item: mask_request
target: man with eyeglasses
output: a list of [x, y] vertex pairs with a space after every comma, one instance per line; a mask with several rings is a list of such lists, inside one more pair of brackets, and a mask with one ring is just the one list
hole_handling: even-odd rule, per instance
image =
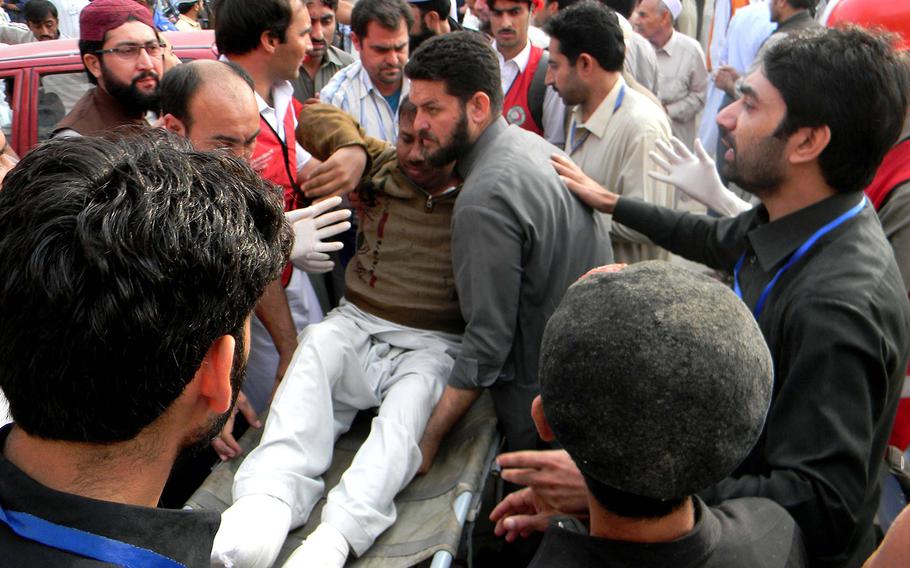
[[145, 113], [158, 107], [158, 80], [163, 71], [163, 45], [154, 28], [151, 15], [147, 8], [132, 0], [96, 0], [82, 10], [80, 17], [80, 53], [90, 81], [94, 85], [56, 126], [54, 136], [93, 136], [125, 125], [148, 126]]

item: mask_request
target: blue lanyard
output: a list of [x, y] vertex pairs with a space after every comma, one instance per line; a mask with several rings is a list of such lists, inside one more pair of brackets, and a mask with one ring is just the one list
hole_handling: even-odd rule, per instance
[[[867, 199], [864, 195], [862, 200], [855, 206], [820, 228], [805, 241], [793, 254], [790, 258], [777, 272], [761, 293], [753, 311], [754, 316], [757, 321], [767, 299], [775, 285], [783, 273], [804, 256], [820, 238], [860, 213], [867, 203]], [[741, 300], [743, 296], [739, 281], [739, 274], [745, 259], [745, 252], [737, 262], [734, 269], [734, 291]]]
[[[577, 125], [573, 123], [570, 139], [570, 155], [573, 154], [582, 147], [588, 138], [590, 132], [586, 131], [579, 141], [576, 144], [576, 129]], [[612, 112], [615, 114], [622, 104], [624, 99], [625, 89], [625, 85], [622, 85]]]
[[4, 510], [0, 505], [0, 524], [5, 524], [20, 537], [57, 549], [95, 560], [127, 568], [186, 568], [184, 565], [155, 552], [113, 539], [47, 521], [26, 513]]

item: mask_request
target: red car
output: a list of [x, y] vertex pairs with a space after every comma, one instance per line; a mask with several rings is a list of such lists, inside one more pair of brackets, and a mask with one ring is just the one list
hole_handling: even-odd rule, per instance
[[[0, 125], [10, 145], [20, 156], [40, 141], [47, 139], [58, 121], [70, 111], [72, 107], [90, 86], [79, 53], [77, 39], [62, 39], [0, 47], [0, 78], [4, 85], [4, 97], [0, 97]], [[173, 47], [175, 54], [183, 61], [198, 59], [216, 59], [213, 31], [196, 32], [169, 32], [165, 34]]]

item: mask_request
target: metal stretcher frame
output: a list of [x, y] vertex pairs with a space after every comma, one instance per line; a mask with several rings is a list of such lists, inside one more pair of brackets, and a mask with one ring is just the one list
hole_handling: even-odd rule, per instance
[[[395, 499], [399, 518], [362, 557], [349, 559], [347, 566], [359, 568], [403, 568], [431, 560], [431, 568], [449, 568], [463, 546], [469, 561], [472, 549], [471, 528], [480, 506], [481, 495], [500, 444], [492, 402], [486, 394], [472, 408], [452, 431], [441, 446], [430, 472], [413, 480]], [[231, 488], [233, 477], [244, 456], [217, 465], [202, 485], [187, 501], [185, 508], [224, 511], [231, 502]], [[324, 476], [327, 491], [336, 484], [369, 431], [372, 413], [361, 412], [350, 431], [336, 442], [332, 465]], [[275, 565], [280, 566], [319, 522], [324, 497], [310, 515], [311, 522], [290, 532]], [[258, 443], [262, 430], [249, 430], [239, 441], [245, 456]]]

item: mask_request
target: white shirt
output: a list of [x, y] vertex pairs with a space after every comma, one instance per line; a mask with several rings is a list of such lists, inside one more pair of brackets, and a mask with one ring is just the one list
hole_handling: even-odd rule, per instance
[[656, 55], [653, 47], [648, 40], [634, 30], [630, 22], [624, 17], [617, 13], [618, 20], [623, 33], [626, 50], [626, 56], [624, 60], [624, 70], [634, 77], [637, 82], [654, 94], [658, 92], [658, 67]]
[[[579, 105], [573, 109], [569, 140], [564, 150], [586, 174], [610, 190], [625, 197], [635, 197], [650, 203], [671, 208], [675, 206], [675, 190], [647, 175], [647, 170], [654, 168], [648, 153], [656, 150], [656, 140], [668, 141], [670, 136], [670, 123], [663, 111], [650, 99], [630, 88], [620, 76], [613, 88], [585, 123]], [[668, 253], [641, 234], [618, 223], [612, 222], [610, 230], [615, 262], [631, 263], [645, 260], [668, 259]]]
[[[767, 2], [758, 1], [738, 9], [730, 21], [726, 36], [720, 42], [717, 51], [712, 53], [713, 66], [729, 65], [735, 68], [742, 76], [746, 73], [762, 45], [776, 28], [776, 24], [770, 22], [770, 8]], [[709, 85], [706, 104], [698, 131], [698, 137], [707, 151], [714, 156], [717, 143], [717, 126], [715, 121], [725, 94], [713, 84], [713, 80]]]
[[[340, 70], [320, 92], [320, 101], [337, 107], [354, 117], [364, 129], [367, 135], [392, 144], [397, 143], [398, 125], [398, 112], [393, 110], [385, 98], [374, 86], [368, 74], [359, 61]], [[407, 96], [409, 89], [409, 81], [403, 76], [400, 98]]]
[[50, 0], [56, 6], [58, 13], [58, 23], [61, 34], [71, 38], [80, 38], [79, 16], [83, 8], [89, 4], [89, 0]]
[[[566, 109], [562, 100], [552, 87], [547, 86], [545, 92], [542, 117], [544, 136], [548, 141], [558, 147], [562, 147], [565, 143], [565, 123]], [[493, 46], [500, 65], [502, 90], [505, 96], [520, 73], [524, 72], [528, 65], [532, 43], [528, 42], [519, 54], [506, 62], [496, 46], [495, 40]]]
[[[286, 80], [283, 84], [273, 87], [272, 96], [274, 107], [270, 106], [257, 92], [256, 97], [260, 115], [275, 131], [281, 141], [286, 142], [287, 134], [284, 130], [284, 118], [293, 97], [293, 86]], [[303, 168], [312, 157], [295, 139], [295, 145], [296, 167], [297, 171]], [[294, 124], [296, 129], [297, 119], [294, 115]], [[295, 136], [292, 131], [291, 136]]]
[[659, 78], [658, 95], [670, 118], [673, 134], [684, 142], [689, 149], [693, 149], [696, 129], [695, 119], [705, 106], [708, 78], [704, 55], [700, 46], [695, 39], [673, 30], [671, 37], [663, 47], [655, 49], [659, 68]]

